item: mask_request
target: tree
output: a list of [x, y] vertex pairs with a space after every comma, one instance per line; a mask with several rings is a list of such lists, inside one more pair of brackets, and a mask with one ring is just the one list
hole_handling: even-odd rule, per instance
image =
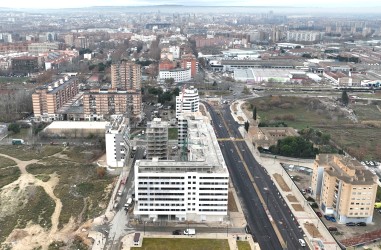
[[347, 106], [349, 102], [349, 98], [347, 93], [348, 92], [344, 91], [342, 93], [341, 101], [343, 105]]
[[257, 120], [257, 109], [258, 108], [254, 107], [253, 112], [253, 119], [256, 120]]
[[247, 120], [244, 124], [244, 127], [247, 132], [248, 132], [249, 128], [250, 125], [248, 121]]
[[8, 126], [8, 131], [11, 131], [16, 134], [20, 132], [20, 125], [16, 123], [13, 123]]
[[172, 83], [173, 85], [175, 81], [174, 78], [167, 78], [169, 79], [165, 79], [165, 83], [168, 84], [172, 85]]

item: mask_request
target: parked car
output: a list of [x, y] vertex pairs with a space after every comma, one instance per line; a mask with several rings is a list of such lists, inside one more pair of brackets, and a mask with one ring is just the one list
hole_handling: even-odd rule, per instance
[[336, 222], [336, 219], [334, 217], [330, 217], [330, 221], [332, 222]]
[[330, 220], [332, 216], [328, 215], [324, 215], [324, 218], [329, 221], [330, 221]]
[[360, 222], [355, 225], [359, 226], [364, 226], [368, 225], [364, 222]]
[[322, 217], [322, 213], [318, 211], [316, 211], [316, 214], [319, 218]]
[[305, 247], [306, 245], [305, 241], [302, 239], [298, 239], [299, 242], [302, 247]]
[[328, 231], [333, 231], [331, 232], [335, 231], [337, 231], [339, 230], [335, 227], [328, 227]]
[[175, 230], [171, 233], [174, 235], [181, 235], [182, 234], [182, 230]]
[[346, 223], [346, 226], [356, 226], [356, 223], [354, 222], [350, 222]]

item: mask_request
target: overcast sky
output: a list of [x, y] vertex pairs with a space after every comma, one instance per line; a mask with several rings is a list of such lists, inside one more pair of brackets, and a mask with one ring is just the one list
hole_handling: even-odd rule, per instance
[[205, 5], [210, 6], [216, 5], [221, 6], [282, 6], [305, 7], [311, 7], [315, 6], [322, 7], [355, 7], [360, 7], [371, 8], [377, 6], [381, 6], [381, 0], [375, 0], [328, 0], [310, 1], [306, 0], [265, 0], [208, 0], [209, 1], [197, 0], [190, 1], [182, 0], [107, 0], [63, 0], [59, 1], [47, 0], [0, 0], [0, 7], [21, 8], [33, 8], [37, 9], [48, 8], [71, 8], [97, 6], [141, 6], [150, 5], [173, 4], [199, 6]]

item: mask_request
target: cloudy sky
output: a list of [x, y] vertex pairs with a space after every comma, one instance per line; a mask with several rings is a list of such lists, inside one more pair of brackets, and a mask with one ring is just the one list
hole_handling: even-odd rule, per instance
[[0, 7], [21, 8], [34, 8], [38, 9], [43, 8], [71, 8], [97, 6], [141, 6], [150, 5], [173, 4], [199, 6], [206, 5], [211, 6], [215, 5], [222, 6], [282, 6], [305, 7], [311, 7], [315, 6], [324, 7], [338, 7], [342, 6], [347, 8], [360, 7], [373, 8], [371, 7], [381, 6], [381, 1], [377, 0], [364, 0], [360, 1], [356, 0], [319, 0], [318, 2], [305, 0], [265, 0], [208, 0], [209, 1], [197, 0], [190, 1], [182, 0], [107, 0], [65, 0], [61, 1], [43, 0], [0, 0]]

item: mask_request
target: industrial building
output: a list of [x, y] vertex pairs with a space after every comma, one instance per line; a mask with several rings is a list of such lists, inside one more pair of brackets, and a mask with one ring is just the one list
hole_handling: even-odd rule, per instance
[[137, 160], [135, 164], [135, 202], [134, 215], [140, 218], [147, 218], [153, 221], [163, 219], [167, 220], [190, 221], [223, 221], [227, 215], [229, 174], [221, 151], [216, 136], [208, 118], [193, 113], [187, 120], [188, 127], [187, 144], [184, 152], [188, 161], [181, 161], [159, 160], [155, 158], [151, 160]]
[[339, 223], [356, 222], [362, 222], [371, 223], [373, 218], [374, 206], [378, 186], [377, 181], [378, 177], [362, 166], [360, 162], [348, 156], [333, 154], [321, 154], [316, 157], [313, 168], [312, 185], [312, 195], [318, 203], [321, 210], [326, 214], [335, 216]]
[[84, 138], [90, 136], [103, 137], [105, 132], [105, 128], [108, 122], [100, 122], [78, 121], [54, 121], [48, 126], [43, 130], [43, 134], [47, 136], [53, 137], [74, 138]]

